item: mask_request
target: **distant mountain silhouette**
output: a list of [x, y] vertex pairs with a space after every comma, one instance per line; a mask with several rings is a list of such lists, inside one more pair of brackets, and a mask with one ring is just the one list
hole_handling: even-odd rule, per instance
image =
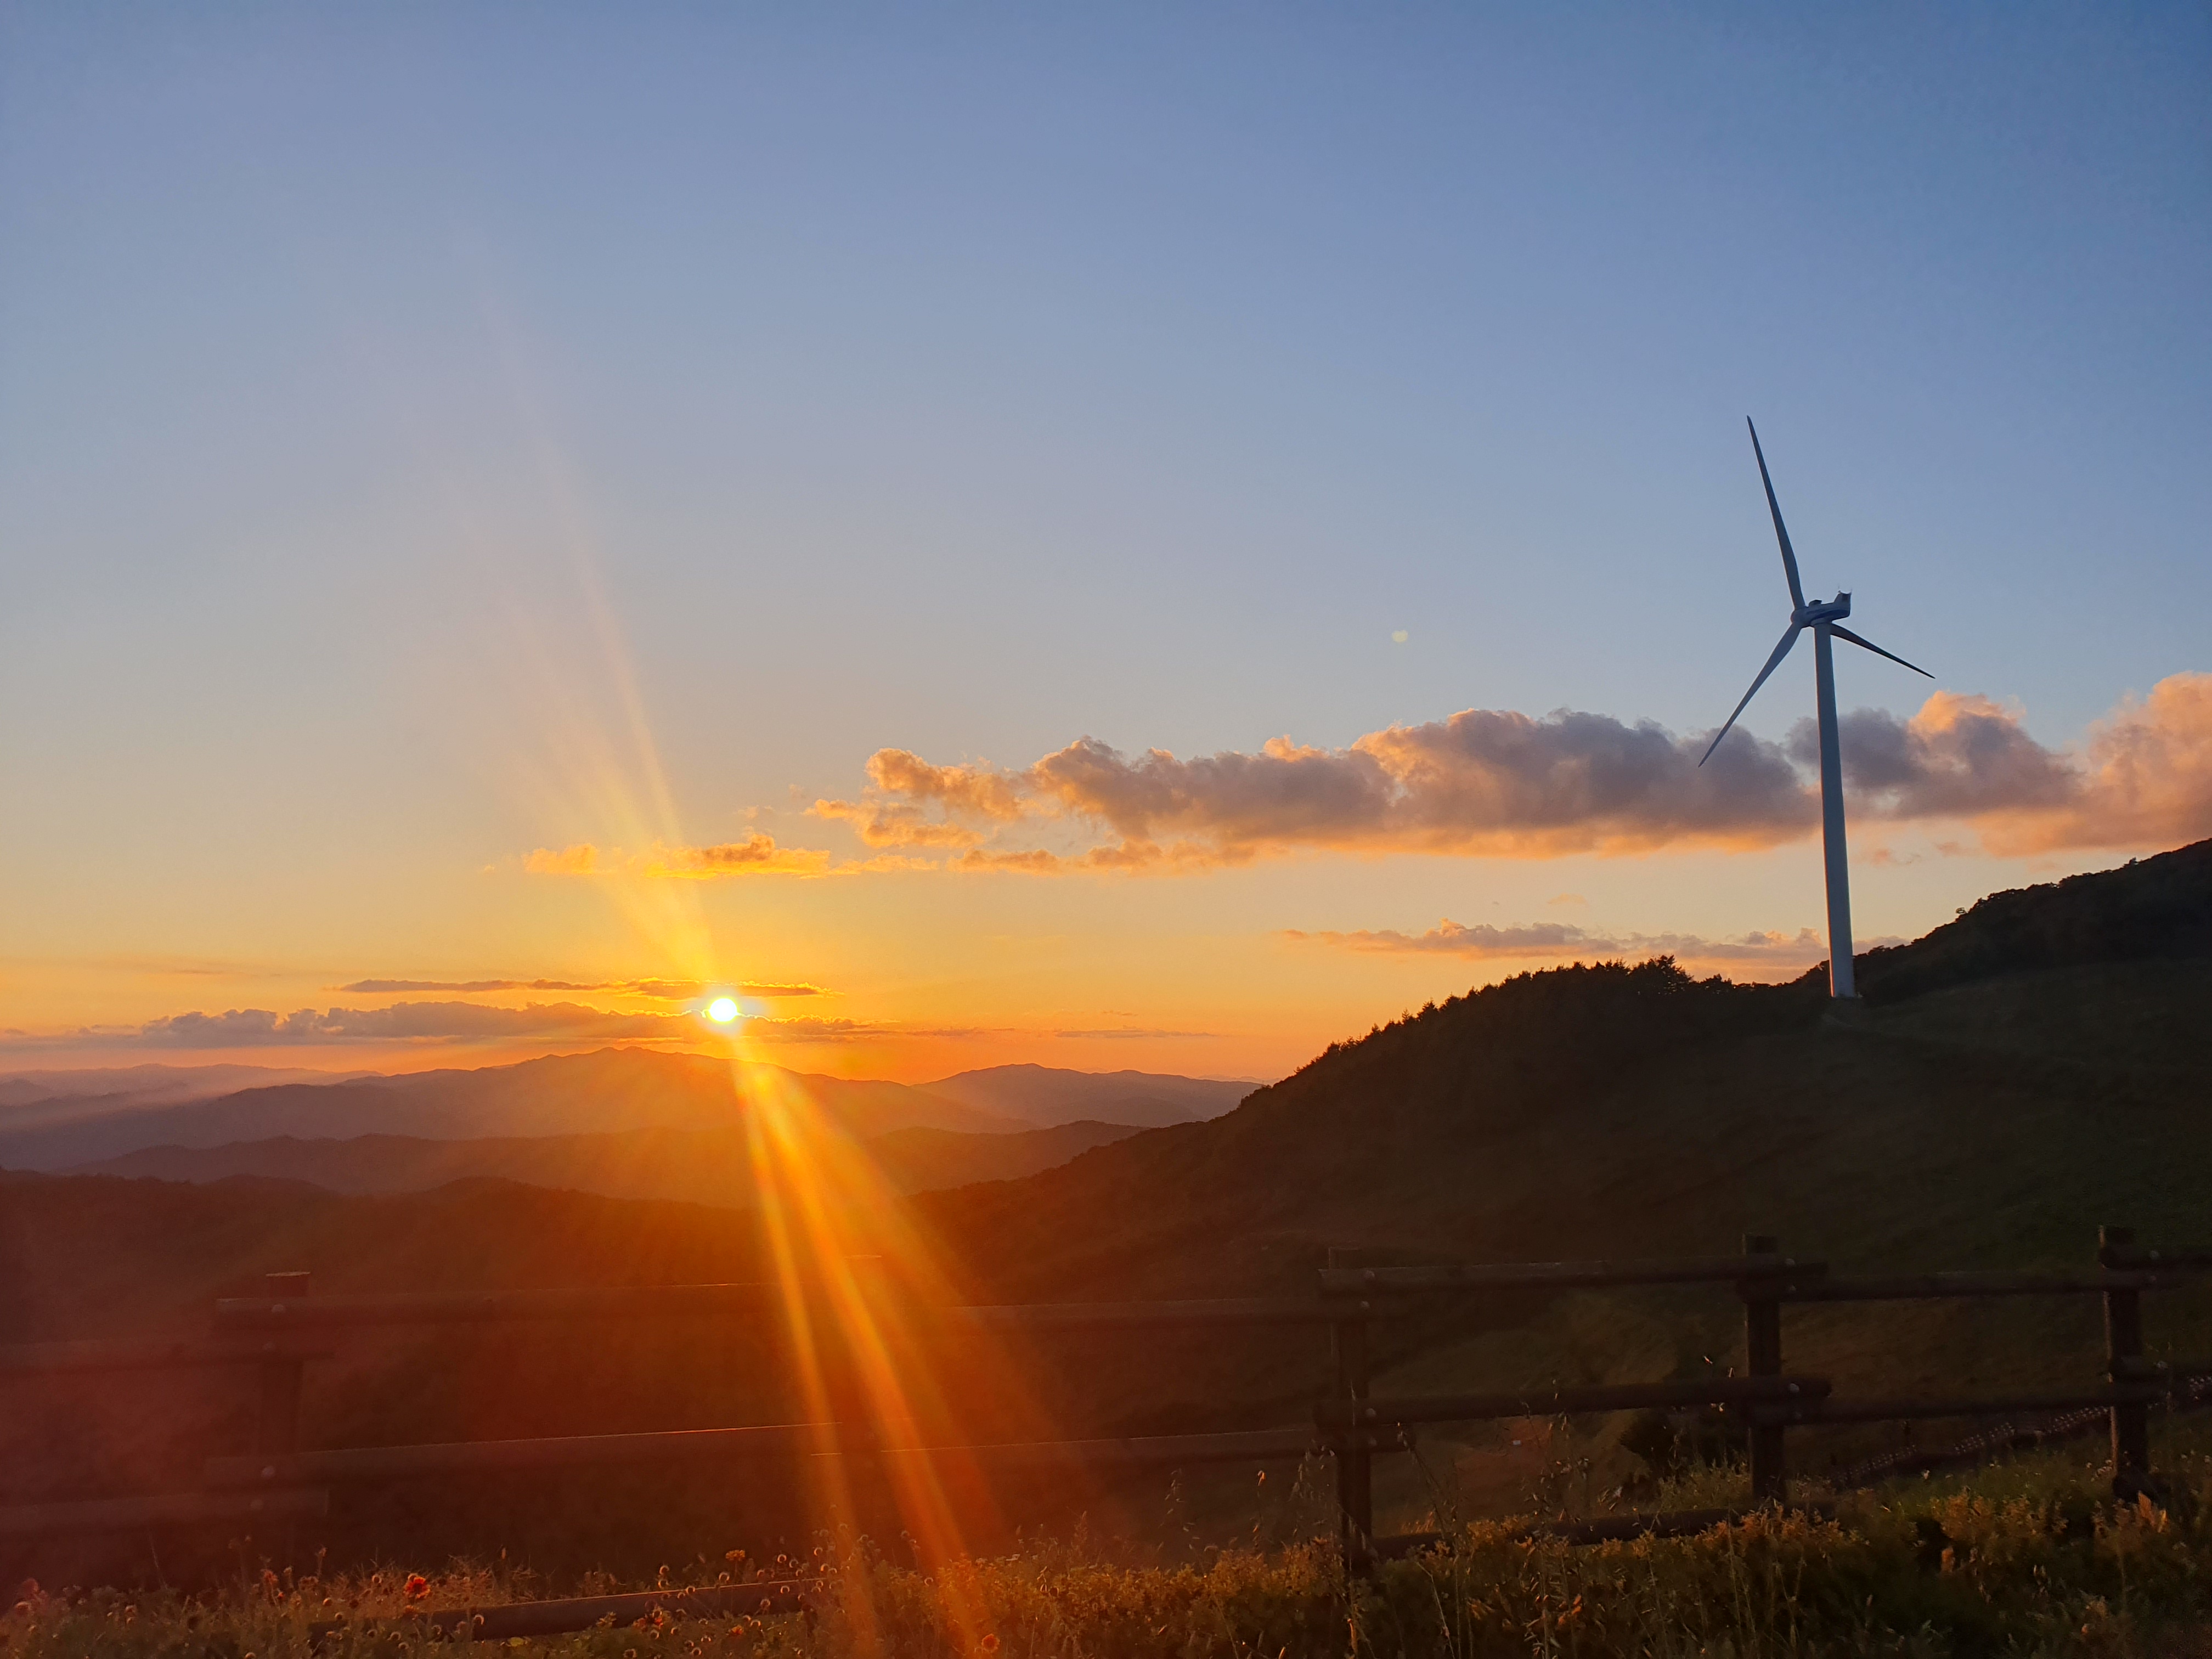
[[[744, 1130], [647, 1127], [606, 1133], [447, 1139], [378, 1133], [341, 1139], [283, 1136], [207, 1148], [167, 1146], [143, 1149], [66, 1172], [200, 1182], [253, 1178], [303, 1182], [338, 1194], [423, 1192], [458, 1180], [491, 1178], [615, 1197], [668, 1200], [741, 1207], [757, 1199], [751, 1149]], [[1023, 1176], [1062, 1164], [1077, 1154], [1140, 1132], [1129, 1126], [1080, 1121], [1042, 1129], [980, 1134], [919, 1126], [897, 1129], [858, 1143], [895, 1192], [910, 1193]]]
[[[98, 1164], [149, 1148], [209, 1149], [282, 1138], [315, 1142], [386, 1135], [445, 1141], [610, 1133], [642, 1128], [710, 1130], [730, 1127], [744, 1110], [729, 1064], [716, 1057], [632, 1048], [548, 1057], [514, 1065], [276, 1084], [176, 1098], [161, 1091], [190, 1088], [191, 1068], [144, 1068], [169, 1076], [137, 1079], [137, 1093], [52, 1094], [0, 1112], [0, 1167], [53, 1170]], [[910, 1127], [987, 1135], [1085, 1122], [1146, 1127], [1208, 1117], [1231, 1106], [1250, 1085], [1131, 1072], [1096, 1074], [1023, 1065], [967, 1073], [927, 1086], [842, 1079], [753, 1065], [743, 1073], [747, 1087], [772, 1090], [776, 1099], [802, 1103], [848, 1134], [866, 1140]]]
[[234, 1092], [246, 1088], [296, 1082], [331, 1084], [366, 1073], [231, 1064], [180, 1066], [150, 1063], [127, 1066], [71, 1069], [33, 1069], [0, 1074], [0, 1127], [11, 1127], [95, 1111], [179, 1103]]
[[[155, 1145], [204, 1148], [287, 1135], [304, 1139], [348, 1139], [366, 1134], [393, 1134], [448, 1140], [615, 1131], [641, 1127], [710, 1128], [730, 1127], [744, 1109], [728, 1062], [711, 1056], [635, 1048], [611, 1048], [472, 1070], [439, 1070], [324, 1084], [293, 1084], [252, 1089], [174, 1106], [107, 1109], [95, 1100], [63, 1121], [0, 1130], [0, 1166], [52, 1170], [98, 1161]], [[1031, 1125], [896, 1083], [835, 1079], [762, 1065], [747, 1070], [751, 1085], [807, 1104], [848, 1133], [864, 1139], [915, 1126], [972, 1133], [1012, 1132]]]
[[1199, 1079], [1129, 1070], [1100, 1073], [1024, 1064], [971, 1070], [921, 1085], [931, 1094], [1043, 1127], [1084, 1119], [1152, 1127], [1206, 1120], [1229, 1110], [1259, 1085], [1249, 1081]]

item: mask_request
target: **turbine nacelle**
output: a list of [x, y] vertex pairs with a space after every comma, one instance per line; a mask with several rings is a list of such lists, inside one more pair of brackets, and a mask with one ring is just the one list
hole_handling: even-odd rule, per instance
[[1832, 600], [1811, 602], [1800, 605], [1792, 613], [1792, 625], [1800, 628], [1823, 623], [1832, 623], [1849, 617], [1851, 611], [1850, 594], [1842, 591]]

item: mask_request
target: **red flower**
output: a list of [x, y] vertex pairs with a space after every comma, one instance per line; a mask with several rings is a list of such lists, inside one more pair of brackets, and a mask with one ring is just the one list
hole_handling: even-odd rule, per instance
[[426, 1576], [417, 1573], [410, 1575], [405, 1582], [404, 1593], [406, 1599], [412, 1601], [428, 1595], [429, 1584]]

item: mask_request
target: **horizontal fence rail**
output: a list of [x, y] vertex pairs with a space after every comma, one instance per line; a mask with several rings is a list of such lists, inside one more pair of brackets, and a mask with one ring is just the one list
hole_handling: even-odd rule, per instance
[[2130, 1241], [2101, 1245], [2099, 1253], [2100, 1265], [2113, 1268], [2141, 1267], [2180, 1270], [2212, 1270], [2212, 1250], [2200, 1249], [2164, 1250], [2138, 1247]]
[[222, 1456], [208, 1460], [204, 1476], [210, 1487], [369, 1484], [447, 1475], [602, 1465], [626, 1465], [721, 1457], [828, 1455], [959, 1458], [1008, 1464], [1165, 1466], [1225, 1461], [1292, 1462], [1327, 1449], [1310, 1428], [1129, 1438], [915, 1446], [878, 1443], [867, 1431], [829, 1423], [343, 1449], [275, 1456]]
[[1434, 1292], [1514, 1289], [1558, 1289], [1705, 1283], [1721, 1284], [1788, 1275], [1808, 1280], [1826, 1273], [1826, 1263], [1801, 1261], [1771, 1253], [1749, 1253], [1741, 1255], [1686, 1260], [1567, 1262], [1382, 1267], [1330, 1267], [1321, 1270], [1321, 1287], [1326, 1295], [1375, 1291]]
[[678, 1462], [708, 1457], [806, 1454], [835, 1446], [837, 1430], [831, 1425], [797, 1425], [444, 1443], [312, 1451], [287, 1455], [216, 1457], [207, 1462], [204, 1477], [212, 1487], [306, 1483], [353, 1484], [391, 1481], [453, 1474], [611, 1464]]
[[2033, 1296], [2103, 1295], [2117, 1291], [2142, 1291], [2179, 1283], [2179, 1274], [2161, 1275], [2147, 1272], [2061, 1273], [1999, 1272], [1955, 1272], [1929, 1274], [1784, 1283], [1774, 1293], [1777, 1300], [1803, 1303], [1973, 1298]]
[[939, 1310], [942, 1317], [985, 1328], [1017, 1329], [1108, 1329], [1224, 1326], [1326, 1326], [1342, 1319], [1342, 1310], [1311, 1298], [1278, 1297], [1102, 1304], [1024, 1304], [954, 1306]]
[[775, 1313], [783, 1306], [781, 1286], [773, 1282], [636, 1286], [603, 1286], [470, 1293], [434, 1293], [222, 1298], [215, 1303], [214, 1324], [219, 1332], [410, 1324], [726, 1316]]
[[1316, 1407], [1316, 1422], [1326, 1427], [1347, 1427], [1358, 1425], [1491, 1420], [1644, 1409], [1813, 1399], [1826, 1395], [1831, 1385], [1826, 1377], [1713, 1378], [1700, 1382], [1611, 1385], [1413, 1399], [1329, 1401]]
[[866, 1455], [885, 1458], [968, 1458], [1006, 1468], [1067, 1466], [1170, 1468], [1211, 1462], [1294, 1462], [1330, 1449], [1310, 1428], [1209, 1434], [929, 1447], [870, 1446]]
[[0, 1346], [0, 1375], [68, 1374], [160, 1370], [179, 1370], [301, 1362], [332, 1357], [330, 1346], [281, 1340], [127, 1340], [75, 1341]]
[[333, 1636], [349, 1632], [401, 1635], [432, 1632], [446, 1638], [495, 1641], [589, 1630], [600, 1626], [625, 1626], [660, 1615], [672, 1619], [725, 1618], [793, 1613], [817, 1607], [828, 1592], [820, 1580], [795, 1580], [664, 1589], [611, 1595], [495, 1604], [482, 1607], [416, 1612], [382, 1620], [319, 1621], [309, 1627], [310, 1648], [319, 1649]]
[[[765, 1283], [541, 1290], [482, 1293], [223, 1298], [215, 1304], [216, 1330], [236, 1333], [404, 1324], [726, 1316], [780, 1313], [783, 1302], [780, 1285]], [[950, 1306], [932, 1310], [938, 1320], [989, 1328], [1132, 1328], [1223, 1325], [1326, 1325], [1342, 1316], [1340, 1312], [1314, 1298], [1273, 1297], [1151, 1302]]]
[[2150, 1387], [2117, 1387], [2104, 1389], [2011, 1395], [1973, 1400], [1924, 1398], [1859, 1401], [1820, 1400], [1753, 1406], [1749, 1414], [1752, 1421], [1761, 1424], [1845, 1424], [1929, 1420], [1996, 1416], [2021, 1412], [2064, 1412], [2089, 1407], [2103, 1408], [2156, 1402], [2165, 1398], [2166, 1390]]
[[[1527, 1522], [1507, 1529], [1507, 1536], [1530, 1539], [1549, 1539], [1576, 1544], [1626, 1541], [1643, 1537], [1668, 1538], [1696, 1535], [1725, 1524], [1739, 1523], [1762, 1510], [1738, 1507], [1721, 1507], [1692, 1510], [1644, 1513], [1573, 1521], [1553, 1520]], [[1376, 1555], [1382, 1559], [1400, 1559], [1444, 1546], [1449, 1541], [1443, 1533], [1423, 1532], [1388, 1536], [1373, 1540]], [[1823, 1520], [1834, 1515], [1836, 1506], [1827, 1502], [1802, 1505], [1802, 1513]]]

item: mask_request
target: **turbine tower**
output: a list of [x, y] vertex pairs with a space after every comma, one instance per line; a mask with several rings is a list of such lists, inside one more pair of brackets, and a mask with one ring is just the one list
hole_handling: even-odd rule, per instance
[[1780, 641], [1698, 763], [1703, 767], [1758, 690], [1789, 653], [1801, 632], [1811, 629], [1814, 637], [1832, 998], [1850, 1000], [1856, 996], [1850, 913], [1843, 787], [1831, 638], [1841, 638], [1930, 678], [1929, 672], [1875, 645], [1840, 624], [1851, 612], [1850, 593], [1839, 592], [1832, 600], [1806, 602], [1797, 566], [1756, 433], [1747, 417], [1779, 548], [1793, 610]]

